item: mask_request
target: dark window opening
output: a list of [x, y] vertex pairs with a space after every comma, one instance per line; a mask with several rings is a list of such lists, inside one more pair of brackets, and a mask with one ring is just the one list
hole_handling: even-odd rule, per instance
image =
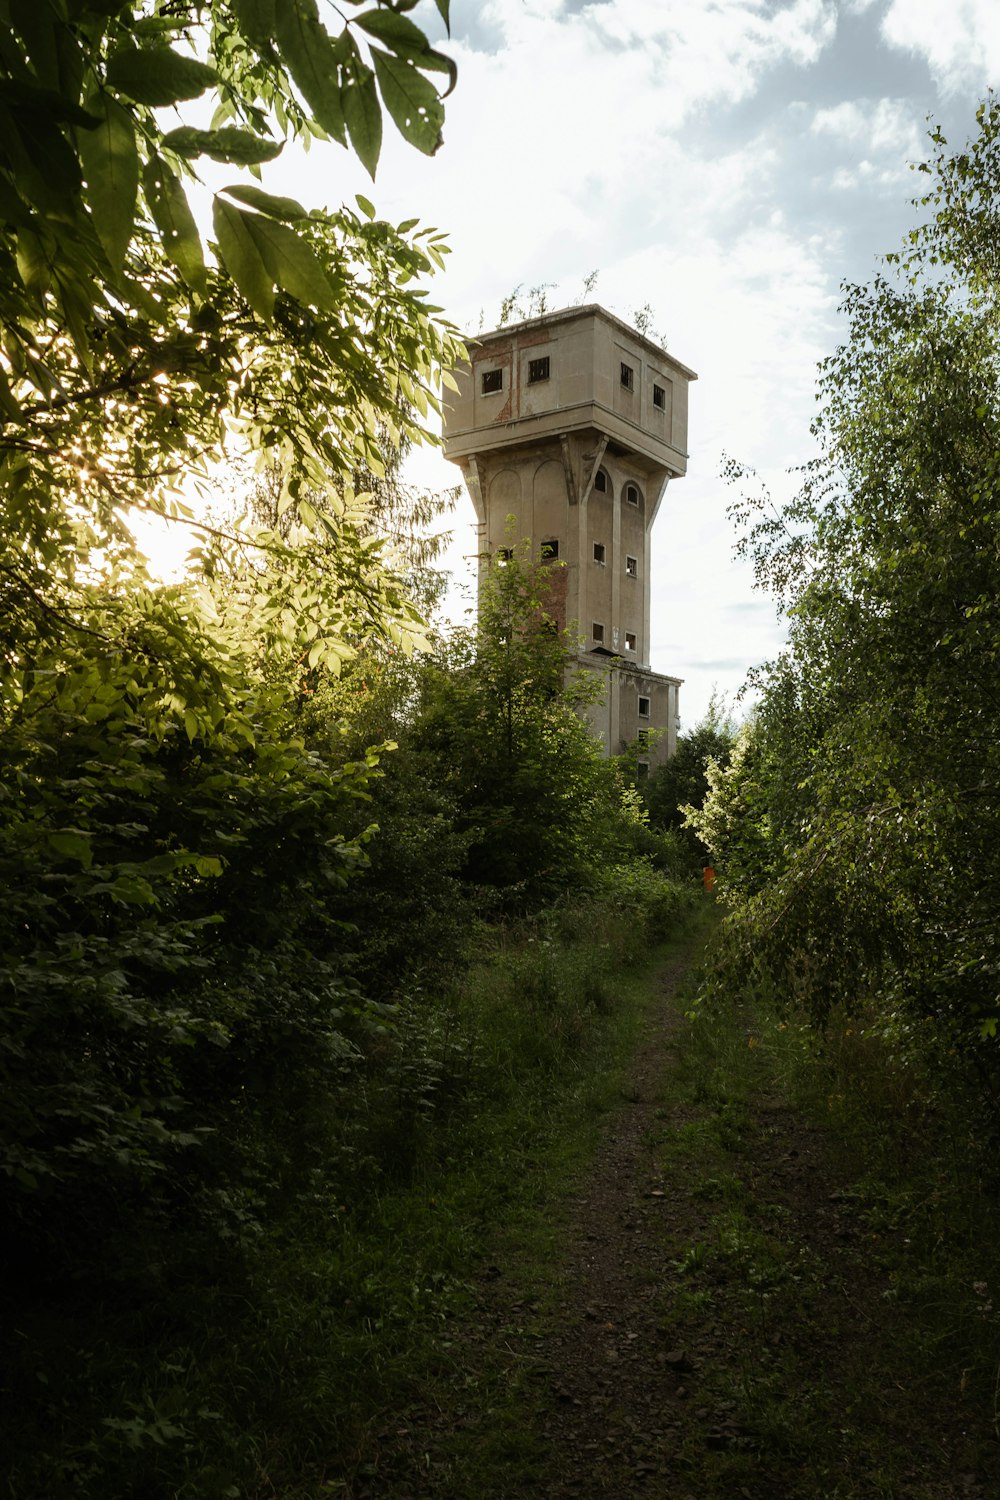
[[637, 774], [637, 779], [641, 781], [647, 779], [649, 774], [649, 766], [648, 762], [639, 761], [636, 768]]
[[638, 505], [640, 498], [639, 488], [633, 484], [628, 484], [625, 489], [625, 499], [629, 504]]
[[604, 644], [605, 632], [604, 623], [594, 622], [592, 626], [592, 632], [593, 640], [600, 644]]
[[505, 546], [497, 548], [495, 555], [496, 560], [499, 565], [503, 565], [510, 561], [513, 556], [513, 549]]
[[481, 389], [483, 394], [500, 392], [503, 388], [503, 368], [483, 372], [481, 382]]
[[595, 490], [604, 493], [608, 492], [608, 479], [604, 469], [599, 469], [595, 477], [593, 486]]
[[547, 381], [550, 376], [550, 362], [549, 355], [541, 358], [530, 360], [528, 370], [528, 383], [532, 384]]
[[638, 712], [640, 717], [649, 717], [650, 713], [650, 701], [649, 697], [638, 696]]
[[630, 391], [634, 389], [634, 372], [633, 367], [623, 362], [620, 364], [620, 379], [622, 387]]
[[636, 636], [634, 632], [625, 632], [625, 646], [627, 651], [635, 652], [636, 648]]
[[642, 750], [648, 749], [649, 745], [649, 736], [650, 730], [643, 728], [638, 730], [637, 741], [638, 748]]
[[652, 392], [653, 406], [662, 410], [665, 409], [665, 388], [654, 383]]
[[546, 539], [541, 544], [541, 557], [543, 562], [550, 562], [559, 558], [559, 543], [557, 539]]
[[638, 571], [637, 558], [630, 556], [626, 556], [626, 575], [636, 579]]
[[605, 566], [606, 556], [605, 544], [599, 543], [594, 543], [593, 548], [593, 555], [595, 563]]

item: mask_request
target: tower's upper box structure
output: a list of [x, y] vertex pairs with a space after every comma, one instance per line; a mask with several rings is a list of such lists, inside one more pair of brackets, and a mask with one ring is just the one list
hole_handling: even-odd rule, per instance
[[596, 304], [551, 313], [486, 333], [471, 341], [470, 360], [453, 371], [458, 390], [445, 395], [444, 454], [461, 467], [479, 521], [481, 557], [487, 566], [495, 555], [530, 538], [536, 557], [566, 565], [553, 578], [553, 601], [560, 623], [578, 630], [584, 664], [610, 678], [605, 704], [590, 715], [610, 754], [617, 752], [647, 729], [662, 730], [656, 760], [671, 752], [676, 730], [678, 680], [653, 672], [649, 664], [650, 533], [668, 481], [685, 475], [687, 462], [688, 384], [698, 377], [665, 350]]
[[[667, 478], [683, 476], [687, 465], [688, 384], [698, 376], [663, 349], [596, 304], [567, 309], [489, 332], [471, 342], [471, 363], [454, 371], [459, 390], [446, 401], [445, 456], [455, 460], [522, 444], [529, 435], [537, 438], [593, 430], [633, 454], [645, 473], [662, 468]], [[547, 363], [548, 374], [537, 369]]]

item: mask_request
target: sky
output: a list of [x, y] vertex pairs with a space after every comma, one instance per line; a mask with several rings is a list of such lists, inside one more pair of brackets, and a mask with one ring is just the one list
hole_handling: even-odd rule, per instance
[[[974, 132], [976, 106], [1000, 71], [1000, 0], [451, 0], [451, 42], [444, 41], [431, 0], [422, 0], [414, 16], [458, 62], [458, 85], [448, 101], [444, 145], [434, 158], [422, 158], [389, 129], [375, 184], [350, 154], [333, 144], [283, 156], [264, 170], [264, 185], [313, 205], [333, 205], [364, 192], [382, 218], [418, 218], [449, 233], [449, 269], [432, 283], [433, 299], [468, 334], [495, 326], [502, 299], [514, 289], [544, 286], [552, 308], [580, 301], [588, 274], [599, 273], [588, 296], [626, 319], [647, 304], [669, 350], [700, 375], [691, 392], [688, 474], [668, 487], [653, 535], [651, 665], [681, 679], [681, 728], [698, 722], [715, 687], [733, 701], [749, 668], [779, 651], [784, 633], [771, 601], [754, 591], [749, 568], [734, 558], [735, 533], [726, 508], [735, 497], [720, 477], [724, 454], [758, 470], [776, 497], [794, 492], [794, 468], [810, 458], [817, 363], [835, 348], [843, 331], [838, 309], [842, 281], [868, 281], [916, 218], [910, 202], [920, 185], [909, 164], [929, 156], [928, 116], [957, 148]], [[471, 577], [474, 514], [466, 498], [454, 519], [453, 567]], [[409, 477], [437, 489], [456, 484], [459, 471], [431, 451], [414, 462]]]

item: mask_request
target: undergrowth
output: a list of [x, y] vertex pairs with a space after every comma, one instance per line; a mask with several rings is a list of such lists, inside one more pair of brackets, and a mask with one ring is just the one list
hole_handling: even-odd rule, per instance
[[677, 1245], [673, 1279], [660, 1293], [665, 1330], [682, 1342], [710, 1318], [727, 1326], [727, 1353], [706, 1375], [704, 1390], [727, 1419], [706, 1448], [695, 1430], [688, 1458], [690, 1475], [712, 1493], [757, 1493], [762, 1482], [795, 1500], [821, 1494], [855, 1500], [876, 1496], [937, 1496], [933, 1476], [952, 1464], [961, 1483], [998, 1475], [1000, 1369], [1000, 1206], [994, 1149], [977, 1108], [977, 1089], [960, 1067], [928, 1066], [920, 1037], [908, 1036], [906, 1048], [861, 1006], [845, 1017], [835, 1013], [822, 1034], [761, 990], [737, 994], [710, 987], [690, 1014], [675, 1082], [698, 1112], [664, 1144], [664, 1161], [694, 1181], [693, 1196], [708, 1207], [707, 1225], [693, 1243]]
[[174, 1256], [166, 1262], [152, 1237], [144, 1242], [145, 1274], [133, 1274], [127, 1292], [85, 1266], [78, 1284], [47, 1285], [30, 1274], [7, 1289], [5, 1319], [14, 1341], [4, 1374], [5, 1448], [10, 1500], [68, 1496], [191, 1500], [348, 1495], [363, 1486], [407, 1399], [432, 1375], [447, 1346], [447, 1325], [470, 1305], [469, 1285], [492, 1226], [541, 1189], [531, 1169], [569, 1119], [585, 1125], [605, 1107], [611, 1069], [636, 1024], [632, 999], [620, 976], [637, 954], [682, 924], [695, 896], [646, 868], [644, 879], [607, 883], [603, 893], [555, 905], [518, 924], [482, 925], [472, 944], [474, 957], [447, 984], [410, 992], [374, 1012], [337, 1061], [337, 1087], [317, 1100], [316, 1138], [329, 1142], [326, 1156], [313, 1155], [303, 1180], [224, 1251], [173, 1236]]

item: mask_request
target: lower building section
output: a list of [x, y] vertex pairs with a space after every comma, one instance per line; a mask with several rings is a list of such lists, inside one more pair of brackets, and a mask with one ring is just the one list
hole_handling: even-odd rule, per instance
[[683, 680], [629, 663], [614, 655], [591, 651], [580, 654], [580, 665], [600, 679], [603, 687], [601, 698], [584, 710], [587, 722], [609, 756], [621, 754], [635, 744], [639, 750], [639, 764], [648, 770], [660, 765], [675, 752], [679, 713], [679, 689]]

